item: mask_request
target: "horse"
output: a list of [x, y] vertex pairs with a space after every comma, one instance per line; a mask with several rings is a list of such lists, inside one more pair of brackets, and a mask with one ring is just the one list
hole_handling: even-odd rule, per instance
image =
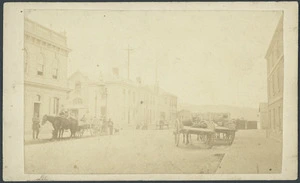
[[59, 130], [60, 130], [62, 121], [61, 122], [60, 118], [56, 117], [57, 116], [44, 115], [42, 119], [42, 125], [44, 125], [48, 120], [52, 125], [54, 130], [53, 131], [52, 135], [52, 139], [57, 139]]
[[66, 129], [70, 129], [71, 133], [71, 137], [74, 136], [78, 125], [77, 120], [72, 119], [72, 120], [58, 116], [56, 116], [44, 115], [42, 119], [42, 125], [44, 125], [47, 121], [51, 122], [54, 129], [52, 135], [52, 139], [62, 138], [63, 136], [63, 131]]
[[70, 129], [71, 134], [70, 137], [75, 137], [75, 135], [78, 129], [78, 122], [77, 120], [70, 117], [71, 118], [58, 117], [61, 121], [61, 125], [59, 131], [59, 138], [63, 138], [64, 131], [67, 129]]

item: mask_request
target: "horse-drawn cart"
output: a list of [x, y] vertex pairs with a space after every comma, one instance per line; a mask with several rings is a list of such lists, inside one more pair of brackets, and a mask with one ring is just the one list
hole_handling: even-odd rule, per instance
[[174, 130], [175, 142], [176, 146], [179, 146], [180, 140], [180, 136], [182, 133], [183, 143], [188, 144], [190, 139], [191, 139], [191, 135], [197, 135], [197, 140], [201, 140], [202, 142], [210, 147], [217, 144], [223, 144], [230, 145], [233, 143], [235, 136], [235, 129], [233, 128], [224, 127], [220, 126], [217, 125], [212, 122], [206, 122], [206, 126], [205, 128], [190, 126], [185, 126], [181, 121], [177, 120], [175, 124], [175, 132]]

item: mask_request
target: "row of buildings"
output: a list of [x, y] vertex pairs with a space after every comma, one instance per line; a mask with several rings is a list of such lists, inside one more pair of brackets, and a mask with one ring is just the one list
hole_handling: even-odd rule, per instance
[[100, 74], [98, 79], [92, 80], [79, 71], [75, 72], [69, 78], [67, 69], [69, 60], [68, 57], [71, 51], [67, 45], [67, 38], [65, 33], [56, 32], [26, 18], [25, 17], [24, 22], [24, 97], [25, 110], [24, 113], [25, 129], [25, 133], [31, 130], [32, 119], [35, 113], [41, 118], [44, 114], [51, 115], [58, 115], [61, 109], [67, 109], [71, 111], [77, 119], [81, 119], [83, 115], [87, 115], [91, 118], [109, 118], [120, 125], [152, 124], [156, 123], [160, 120], [171, 121], [176, 119], [177, 107], [177, 97], [174, 95], [163, 90], [157, 85], [151, 86], [143, 84], [138, 77], [136, 81], [126, 80], [121, 78], [118, 73], [118, 69], [114, 68], [111, 76], [103, 80]]
[[282, 139], [283, 121], [283, 93], [284, 85], [283, 87], [284, 69], [284, 60], [283, 37], [283, 15], [282, 15], [274, 33], [268, 49], [265, 57], [267, 61], [267, 76], [268, 98], [268, 103], [261, 103], [259, 106], [259, 114], [261, 125], [263, 129], [267, 129], [270, 135], [281, 140]]

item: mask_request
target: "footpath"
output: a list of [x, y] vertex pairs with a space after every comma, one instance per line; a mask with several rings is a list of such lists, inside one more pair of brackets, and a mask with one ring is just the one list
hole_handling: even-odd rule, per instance
[[282, 156], [282, 143], [271, 138], [266, 138], [266, 132], [263, 130], [241, 130], [236, 133], [235, 141], [227, 151], [215, 174], [250, 174], [279, 173], [281, 172]]

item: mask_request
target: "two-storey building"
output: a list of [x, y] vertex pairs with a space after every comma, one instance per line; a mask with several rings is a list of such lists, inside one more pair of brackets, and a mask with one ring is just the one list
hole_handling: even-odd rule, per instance
[[107, 94], [105, 86], [103, 81], [100, 77], [96, 80], [92, 80], [79, 71], [77, 71], [71, 75], [68, 80], [69, 87], [71, 91], [68, 94], [68, 102], [66, 108], [72, 112], [75, 118], [80, 120], [84, 115], [88, 115], [90, 119], [96, 118], [97, 119], [102, 119], [106, 117], [106, 106], [107, 102], [106, 98]]
[[26, 18], [24, 20], [24, 96], [24, 110], [25, 134], [31, 130], [32, 119], [35, 113], [41, 118], [43, 114], [57, 115], [62, 105], [66, 104], [67, 90], [68, 92], [67, 83], [67, 78], [68, 56], [70, 50], [67, 45], [67, 38], [65, 33], [58, 33]]
[[282, 138], [282, 129], [283, 117], [282, 119], [283, 111], [283, 91], [284, 63], [283, 39], [283, 15], [281, 17], [274, 33], [265, 57], [267, 61], [267, 72], [268, 94], [268, 118], [270, 125], [270, 130], [272, 134], [280, 139]]

